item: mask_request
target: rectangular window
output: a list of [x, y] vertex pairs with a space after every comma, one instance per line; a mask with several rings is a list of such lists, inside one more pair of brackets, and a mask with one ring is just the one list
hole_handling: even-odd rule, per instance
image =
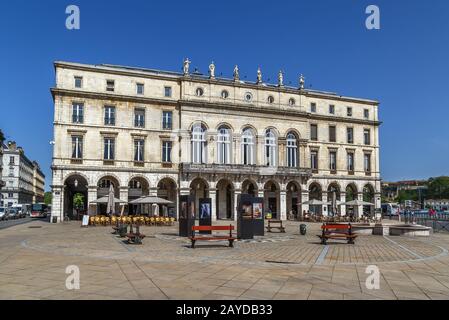
[[172, 95], [172, 88], [168, 86], [165, 86], [164, 89], [164, 96], [167, 97], [171, 97]]
[[104, 160], [114, 160], [115, 158], [115, 139], [113, 138], [105, 138], [104, 141]]
[[368, 129], [364, 129], [364, 144], [366, 145], [370, 145], [370, 130]]
[[106, 91], [113, 92], [115, 91], [115, 81], [113, 80], [107, 80], [106, 85]]
[[369, 119], [369, 109], [364, 109], [364, 117], [365, 119]]
[[72, 136], [72, 159], [82, 159], [83, 155], [83, 137], [81, 136]]
[[354, 170], [354, 153], [352, 152], [348, 152], [347, 155], [347, 169], [349, 172], [353, 172]]
[[331, 114], [335, 114], [335, 105], [329, 105], [329, 113]]
[[329, 169], [332, 171], [336, 171], [336, 167], [337, 161], [336, 156], [337, 158], [337, 153], [334, 151], [330, 151], [329, 156]]
[[144, 140], [142, 139], [135, 139], [134, 142], [134, 161], [139, 162], [143, 162], [144, 160]]
[[172, 142], [170, 141], [163, 141], [162, 146], [162, 162], [171, 163], [171, 156]]
[[170, 111], [163, 111], [162, 117], [163, 115], [162, 122], [162, 128], [167, 130], [171, 130], [172, 128], [172, 112]]
[[134, 118], [134, 126], [140, 128], [144, 128], [145, 126], [145, 109], [135, 109]]
[[366, 173], [370, 173], [371, 171], [371, 154], [367, 153], [365, 153], [364, 156], [364, 169]]
[[72, 106], [72, 123], [83, 123], [83, 115], [84, 105], [81, 103], [73, 103]]
[[138, 95], [143, 95], [144, 93], [144, 84], [140, 83], [137, 83], [136, 86], [136, 90]]
[[311, 168], [313, 171], [317, 171], [318, 169], [318, 151], [311, 151]]
[[316, 103], [311, 103], [310, 106], [310, 112], [315, 113], [316, 113]]
[[318, 126], [315, 124], [311, 124], [310, 128], [311, 130], [311, 135], [310, 139], [313, 141], [317, 141], [318, 139]]
[[15, 163], [15, 157], [14, 156], [10, 156], [10, 160], [9, 164], [12, 165], [16, 164]]
[[82, 82], [83, 78], [78, 76], [75, 76], [74, 78], [75, 84], [75, 88], [82, 88]]
[[336, 127], [334, 126], [329, 126], [329, 141], [332, 142], [336, 142]]
[[105, 111], [104, 124], [107, 125], [115, 125], [115, 107], [111, 106], [105, 106]]
[[347, 143], [351, 143], [350, 144], [354, 143], [353, 134], [353, 128], [347, 128]]
[[347, 115], [348, 117], [352, 117], [352, 107], [347, 107]]

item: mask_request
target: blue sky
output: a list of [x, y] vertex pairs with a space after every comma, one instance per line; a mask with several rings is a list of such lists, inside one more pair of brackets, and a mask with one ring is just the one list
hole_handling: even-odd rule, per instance
[[[380, 133], [381, 149], [381, 172], [384, 180], [416, 179], [449, 174], [449, 0], [419, 1], [342, 0], [250, 1], [82, 1], [20, 1], [2, 2], [0, 9], [0, 65], [2, 72], [0, 79], [0, 126], [9, 139], [14, 139], [23, 147], [30, 158], [38, 161], [47, 177], [47, 190], [51, 182], [51, 173], [53, 104], [49, 89], [54, 85], [53, 60], [65, 60], [92, 64], [107, 63], [180, 71], [184, 57], [189, 57], [193, 66], [205, 72], [210, 61], [216, 62], [216, 75], [231, 76], [234, 64], [239, 64], [242, 78], [255, 79], [257, 67], [261, 65], [264, 78], [275, 80], [279, 69], [285, 70], [285, 83], [297, 84], [298, 74], [303, 73], [306, 77], [306, 85], [316, 89], [335, 91], [341, 94], [380, 100], [380, 118], [383, 122]], [[65, 29], [65, 7], [71, 4], [79, 5], [81, 13], [81, 30], [72, 31]], [[381, 30], [366, 30], [365, 25], [365, 8], [370, 4], [379, 5], [381, 12]]]

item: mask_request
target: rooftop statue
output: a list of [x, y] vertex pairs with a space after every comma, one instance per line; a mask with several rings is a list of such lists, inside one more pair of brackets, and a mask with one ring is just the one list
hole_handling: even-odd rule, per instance
[[210, 79], [215, 79], [215, 66], [213, 60], [212, 62], [209, 66], [209, 75]]
[[258, 67], [257, 74], [257, 81], [258, 85], [260, 83], [262, 83], [262, 75], [260, 67]]
[[301, 73], [299, 81], [299, 85], [300, 89], [304, 89], [305, 81], [305, 79], [303, 75]]
[[238, 81], [239, 79], [239, 69], [237, 65], [236, 64], [233, 71], [233, 75], [234, 81]]
[[282, 70], [280, 70], [278, 76], [278, 86], [281, 87], [283, 86], [283, 75]]
[[189, 73], [189, 69], [191, 61], [187, 58], [184, 60], [183, 67], [183, 71], [184, 75], [188, 75]]

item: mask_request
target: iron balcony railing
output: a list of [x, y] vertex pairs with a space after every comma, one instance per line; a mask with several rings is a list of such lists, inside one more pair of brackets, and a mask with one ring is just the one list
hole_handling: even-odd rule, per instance
[[192, 173], [215, 174], [219, 173], [228, 174], [237, 174], [260, 175], [266, 176], [269, 175], [296, 176], [305, 177], [309, 177], [313, 174], [310, 168], [279, 167], [272, 167], [256, 165], [226, 164], [204, 164], [184, 163], [180, 164], [180, 171], [186, 173]]

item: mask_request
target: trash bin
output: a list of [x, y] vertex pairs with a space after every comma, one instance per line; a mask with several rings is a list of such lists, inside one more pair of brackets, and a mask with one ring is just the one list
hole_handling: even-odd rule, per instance
[[301, 235], [306, 235], [306, 227], [308, 227], [304, 224], [300, 224], [300, 229], [299, 227], [300, 231], [299, 229]]
[[52, 223], [57, 223], [57, 217], [53, 216], [55, 217], [52, 217]]

